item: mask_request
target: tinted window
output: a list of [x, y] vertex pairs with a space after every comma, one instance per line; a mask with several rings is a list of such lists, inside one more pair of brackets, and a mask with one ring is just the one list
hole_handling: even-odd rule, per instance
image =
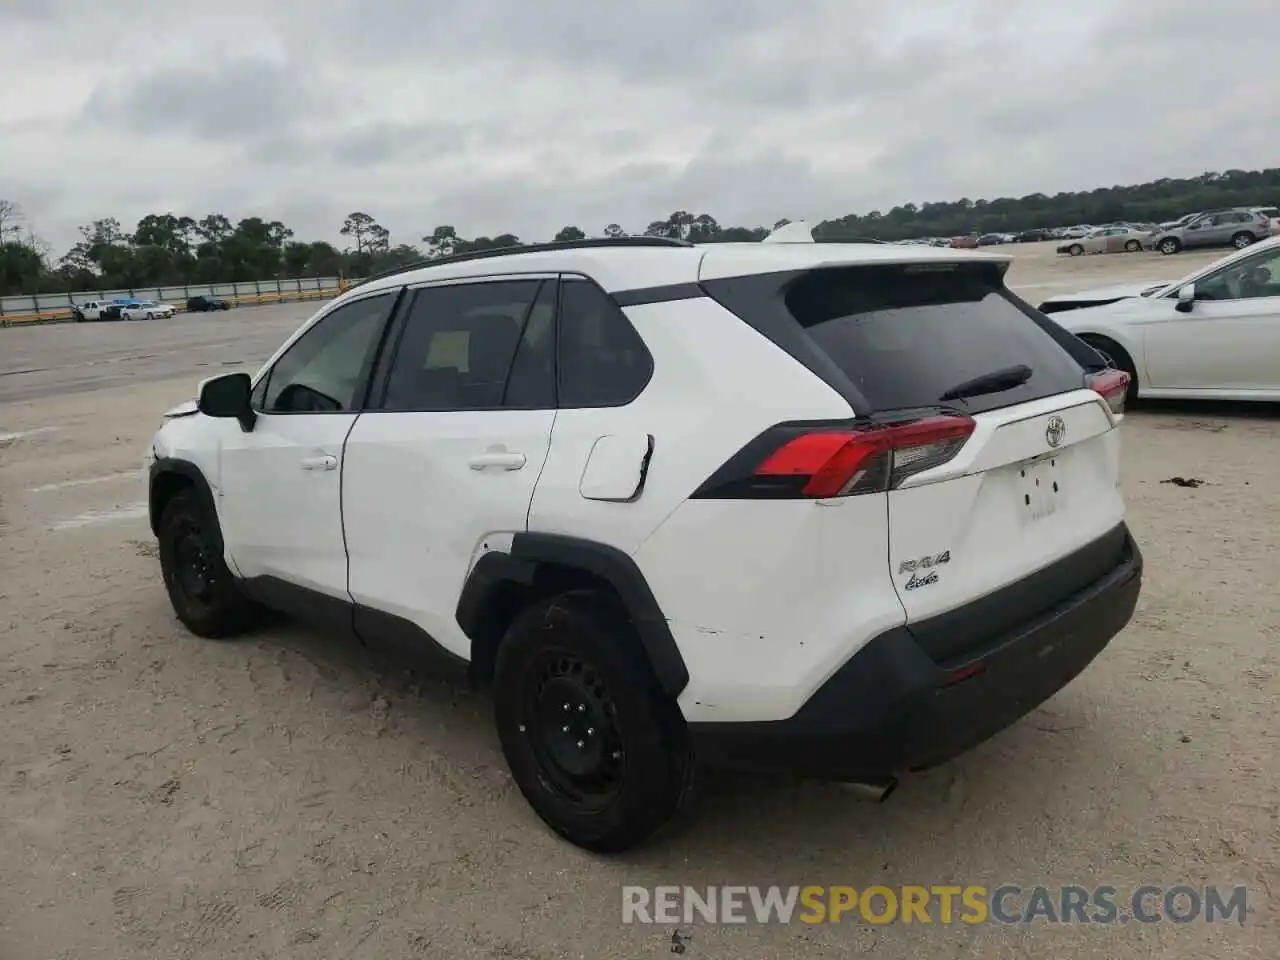
[[613, 406], [624, 405], [635, 399], [647, 384], [652, 374], [652, 359], [643, 342], [623, 313], [598, 286], [588, 281], [570, 280], [562, 284], [559, 323], [559, 407], [564, 408]]
[[786, 307], [820, 349], [842, 371], [876, 411], [938, 406], [943, 394], [965, 382], [1008, 367], [1027, 365], [1033, 373], [1025, 383], [1008, 389], [946, 402], [966, 412], [979, 412], [1081, 388], [1083, 368], [1005, 292], [998, 273], [983, 266], [929, 264], [888, 267], [865, 267], [816, 270], [795, 281], [785, 294]]
[[[543, 281], [525, 280], [439, 286], [420, 290], [416, 292], [390, 372], [383, 409], [405, 411], [484, 409], [500, 407], [514, 356]], [[548, 324], [550, 307], [543, 302], [543, 328]]]
[[345, 304], [321, 318], [276, 362], [261, 393], [263, 410], [267, 412], [336, 412], [354, 410], [359, 405], [386, 315], [394, 299], [394, 294], [388, 293]]

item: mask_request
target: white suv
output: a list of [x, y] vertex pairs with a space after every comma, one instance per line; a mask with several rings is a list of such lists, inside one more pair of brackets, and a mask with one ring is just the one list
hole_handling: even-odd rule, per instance
[[435, 652], [493, 689], [497, 727], [514, 779], [541, 818], [568, 840], [598, 852], [626, 849], [670, 818], [687, 796], [695, 761], [845, 780], [888, 791], [896, 774], [946, 760], [1015, 721], [1077, 675], [1130, 619], [1140, 590], [1142, 558], [1126, 527], [1118, 479], [1119, 429], [1127, 377], [1003, 286], [1009, 258], [924, 247], [800, 243], [703, 245], [634, 238], [562, 243], [437, 260], [371, 279], [321, 309], [252, 377], [238, 372], [204, 381], [198, 401], [173, 410], [154, 440], [149, 506], [166, 586], [179, 619], [199, 636], [225, 636], [245, 627], [258, 603], [374, 640]]

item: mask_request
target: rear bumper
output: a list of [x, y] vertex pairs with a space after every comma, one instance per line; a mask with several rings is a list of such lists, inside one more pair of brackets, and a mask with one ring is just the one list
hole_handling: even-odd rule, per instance
[[[838, 780], [875, 780], [906, 771], [929, 768], [972, 748], [1034, 709], [1078, 675], [1131, 619], [1141, 588], [1142, 554], [1126, 528], [1118, 561], [1107, 573], [1014, 626], [995, 633], [957, 658], [940, 664], [923, 649], [910, 627], [899, 627], [875, 637], [830, 678], [793, 717], [782, 721], [690, 724], [690, 731], [698, 758], [706, 764]], [[982, 601], [987, 605], [1000, 594]]]

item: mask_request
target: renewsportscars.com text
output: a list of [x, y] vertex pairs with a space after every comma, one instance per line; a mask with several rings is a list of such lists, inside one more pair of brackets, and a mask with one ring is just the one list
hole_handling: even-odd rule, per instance
[[1140, 885], [1127, 890], [1108, 885], [1088, 887], [1004, 884], [993, 887], [974, 885], [938, 885], [872, 886], [860, 889], [850, 886], [714, 886], [697, 888], [685, 886], [622, 887], [622, 919], [624, 923], [686, 924], [701, 923], [816, 924], [848, 922], [878, 924], [1029, 924], [1033, 923], [1114, 925], [1132, 923], [1234, 923], [1243, 926], [1249, 913], [1248, 892], [1244, 886]]

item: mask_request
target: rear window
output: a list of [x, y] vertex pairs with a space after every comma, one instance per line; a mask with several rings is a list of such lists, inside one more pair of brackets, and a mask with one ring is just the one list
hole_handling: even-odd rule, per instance
[[1081, 388], [1083, 367], [1066, 349], [1076, 341], [1046, 318], [1037, 319], [1003, 287], [1000, 270], [984, 264], [918, 264], [828, 269], [810, 272], [791, 283], [784, 294], [786, 309], [876, 411], [937, 407], [944, 394], [969, 381], [1024, 364], [1032, 373], [1024, 383], [1004, 389], [945, 401], [945, 405], [973, 414]]

